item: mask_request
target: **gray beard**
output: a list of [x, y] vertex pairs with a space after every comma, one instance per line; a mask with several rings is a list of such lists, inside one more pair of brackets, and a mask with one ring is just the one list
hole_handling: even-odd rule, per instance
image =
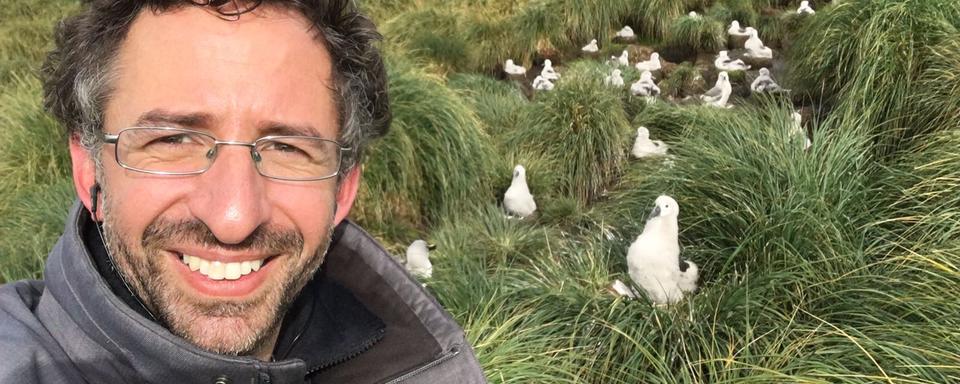
[[[267, 225], [259, 227], [239, 244], [222, 244], [204, 223], [197, 219], [173, 221], [158, 217], [146, 227], [137, 248], [127, 242], [133, 238], [120, 230], [121, 226], [111, 213], [114, 202], [104, 194], [103, 209], [103, 234], [105, 245], [121, 276], [152, 314], [173, 333], [210, 352], [227, 355], [251, 355], [272, 347], [273, 337], [279, 329], [285, 314], [302, 289], [321, 265], [332, 240], [333, 218], [331, 212], [330, 225], [320, 246], [310, 258], [301, 258], [304, 242], [302, 235], [296, 231]], [[206, 300], [176, 291], [171, 285], [173, 271], [165, 267], [169, 262], [161, 249], [174, 244], [190, 244], [235, 251], [242, 250], [255, 250], [265, 254], [282, 254], [285, 263], [271, 273], [282, 276], [278, 284], [273, 284], [261, 294], [238, 301]], [[224, 323], [222, 329], [194, 329], [201, 321]]]

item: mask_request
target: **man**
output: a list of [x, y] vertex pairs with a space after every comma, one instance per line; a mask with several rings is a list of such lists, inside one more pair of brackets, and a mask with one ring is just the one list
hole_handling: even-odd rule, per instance
[[483, 383], [484, 376], [460, 327], [371, 237], [345, 219], [356, 196], [360, 175], [358, 163], [369, 141], [386, 133], [390, 118], [383, 62], [375, 45], [380, 35], [350, 0], [246, 1], [153, 0], [149, 1], [90, 0], [81, 12], [58, 25], [56, 46], [44, 66], [46, 107], [69, 129], [74, 184], [80, 200], [72, 210], [63, 235], [48, 257], [43, 281], [23, 281], [0, 287], [0, 382], [7, 383], [374, 383]]

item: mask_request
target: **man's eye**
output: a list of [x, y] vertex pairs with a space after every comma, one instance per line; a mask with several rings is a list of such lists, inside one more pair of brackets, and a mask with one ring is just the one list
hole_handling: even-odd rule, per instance
[[285, 155], [298, 156], [305, 156], [309, 157], [308, 152], [303, 150], [297, 146], [282, 142], [273, 141], [266, 144], [260, 151], [263, 152], [273, 152]]
[[201, 141], [191, 135], [183, 133], [178, 134], [172, 134], [159, 137], [153, 139], [148, 142], [145, 146], [174, 145], [182, 145], [197, 144], [201, 142]]

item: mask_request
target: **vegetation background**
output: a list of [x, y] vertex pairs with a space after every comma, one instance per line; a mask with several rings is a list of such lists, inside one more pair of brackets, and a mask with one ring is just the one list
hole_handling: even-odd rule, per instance
[[[362, 2], [384, 32], [395, 120], [390, 134], [369, 152], [361, 195], [352, 216], [398, 255], [416, 237], [435, 243], [433, 276], [427, 286], [466, 329], [490, 381], [500, 383], [837, 383], [841, 382], [960, 383], [960, 28], [960, 2], [953, 0], [878, 0], [814, 1], [816, 15], [797, 16], [798, 1], [758, 0], [386, 0]], [[76, 0], [4, 0], [0, 16], [0, 283], [42, 276], [44, 258], [59, 234], [73, 195], [64, 131], [42, 110], [37, 70], [51, 43], [52, 25], [79, 6]], [[734, 19], [756, 29], [781, 60], [778, 77], [792, 92], [789, 101], [736, 94], [734, 109], [726, 110], [661, 101], [649, 105], [601, 82], [608, 69], [599, 59], [579, 57], [579, 47], [598, 38], [604, 59], [623, 50], [659, 50], [677, 65], [661, 82], [665, 94], [681, 97], [716, 76], [698, 62], [726, 45], [725, 26]], [[640, 231], [655, 196], [668, 193], [679, 200], [682, 256], [701, 265], [701, 291], [666, 308], [613, 296], [606, 288], [615, 279], [627, 280], [625, 250]], [[524, 164], [540, 211], [533, 220], [505, 220], [499, 204], [515, 164]], [[528, 83], [505, 80], [500, 65], [509, 57], [535, 71], [548, 56], [563, 75], [554, 92], [531, 94]], [[639, 124], [672, 146], [673, 165], [626, 157]], [[787, 133], [792, 108], [800, 106], [815, 143], [809, 151]], [[624, 25], [632, 25], [641, 40], [630, 47], [612, 42], [612, 36]], [[705, 18], [696, 21], [686, 14], [693, 9]], [[639, 74], [626, 72], [628, 83]]]

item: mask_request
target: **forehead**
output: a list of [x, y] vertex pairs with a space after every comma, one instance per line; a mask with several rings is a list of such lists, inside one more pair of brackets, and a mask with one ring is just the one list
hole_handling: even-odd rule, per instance
[[263, 6], [235, 21], [224, 20], [202, 8], [189, 6], [160, 13], [145, 11], [138, 15], [121, 46], [117, 56], [113, 95], [107, 105], [107, 130], [128, 126], [150, 112], [159, 111], [173, 115], [206, 114], [210, 126], [193, 128], [224, 130], [228, 127], [271, 125], [313, 126], [322, 131], [337, 128], [330, 120], [335, 115], [331, 57], [309, 23], [295, 11]]

